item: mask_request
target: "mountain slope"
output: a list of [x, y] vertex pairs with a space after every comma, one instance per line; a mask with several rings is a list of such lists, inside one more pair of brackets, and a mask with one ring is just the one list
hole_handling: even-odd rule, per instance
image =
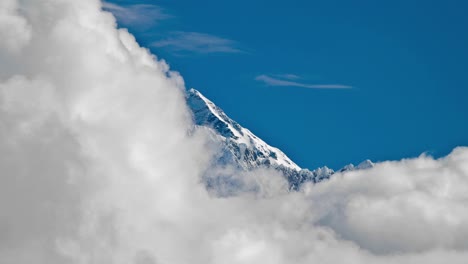
[[[204, 127], [210, 129], [216, 141], [222, 146], [215, 163], [219, 165], [230, 165], [241, 171], [249, 171], [260, 168], [272, 168], [282, 173], [288, 179], [290, 190], [298, 190], [303, 182], [312, 182], [316, 183], [329, 178], [335, 173], [331, 168], [324, 167], [311, 171], [307, 169], [302, 169], [290, 159], [279, 149], [271, 146], [227, 116], [222, 109], [221, 109], [195, 89], [190, 89], [186, 95], [187, 104], [192, 111], [195, 124], [200, 127]], [[353, 164], [348, 165], [338, 172], [367, 168], [373, 166], [372, 162], [366, 161], [355, 167]], [[223, 174], [218, 177], [223, 179]]]
[[300, 170], [301, 168], [291, 160], [280, 150], [269, 145], [255, 135], [249, 130], [240, 126], [238, 123], [228, 117], [222, 110], [196, 90], [191, 88], [188, 92], [187, 102], [193, 112], [196, 125], [212, 128], [231, 146], [237, 162], [239, 166], [245, 169], [252, 169], [262, 165], [281, 166], [294, 170]]

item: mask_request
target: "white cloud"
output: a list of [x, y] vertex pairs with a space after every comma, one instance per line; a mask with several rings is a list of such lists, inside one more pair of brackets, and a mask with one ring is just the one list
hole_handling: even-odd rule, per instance
[[288, 74], [286, 75], [280, 75], [276, 77], [272, 77], [267, 75], [260, 75], [255, 78], [255, 80], [260, 81], [264, 83], [269, 86], [300, 87], [304, 88], [319, 89], [350, 89], [353, 87], [348, 85], [336, 84], [311, 84], [301, 83], [293, 80], [299, 79], [299, 76], [295, 75]]
[[274, 75], [274, 77], [281, 78], [281, 79], [296, 80], [301, 79], [301, 77], [295, 74], [276, 74], [278, 75]]
[[[468, 148], [459, 148], [445, 158], [437, 160], [423, 156], [415, 159], [380, 163], [371, 169], [346, 173], [322, 184], [306, 187], [302, 192], [286, 193], [284, 179], [269, 170], [255, 171], [250, 175], [236, 175], [252, 187], [234, 197], [218, 198], [210, 196], [199, 181], [211, 158], [206, 137], [201, 131], [189, 136], [192, 124], [183, 97], [183, 80], [177, 73], [169, 71], [167, 65], [139, 46], [127, 31], [114, 28], [115, 20], [109, 13], [102, 12], [100, 2], [92, 0], [72, 1], [53, 0], [45, 1], [16, 1], [22, 12], [0, 6], [2, 12], [27, 22], [31, 31], [19, 31], [29, 41], [14, 51], [5, 45], [0, 48], [0, 208], [0, 263], [77, 263], [81, 264], [102, 263], [167, 264], [190, 263], [337, 263], [345, 261], [351, 263], [465, 263], [468, 256], [467, 231]], [[8, 29], [0, 27], [1, 36]]]
[[363, 248], [377, 254], [396, 254], [426, 252], [439, 249], [448, 249], [464, 251], [468, 250], [468, 243], [465, 238], [468, 234], [468, 228], [465, 224], [468, 220], [468, 213], [467, 208], [468, 196], [465, 191], [468, 186], [468, 148], [457, 148], [448, 156], [439, 160], [424, 156], [414, 159], [404, 160], [397, 162], [387, 162], [379, 163], [372, 169], [352, 172], [336, 177], [327, 183], [307, 188], [306, 192], [311, 200], [320, 201], [326, 201], [326, 207], [321, 207], [319, 222], [324, 225], [332, 228], [342, 237], [353, 241]]
[[13, 0], [3, 0], [0, 4], [0, 37], [3, 41], [0, 41], [0, 48], [6, 49], [10, 51], [17, 51], [27, 44], [31, 37], [31, 30], [30, 26], [24, 17], [19, 14], [19, 10], [17, 2]]
[[195, 32], [173, 32], [172, 35], [165, 39], [154, 42], [151, 46], [158, 47], [165, 47], [175, 52], [182, 52], [205, 53], [238, 53], [243, 51], [237, 47], [238, 45], [236, 42], [232, 40], [208, 34]]

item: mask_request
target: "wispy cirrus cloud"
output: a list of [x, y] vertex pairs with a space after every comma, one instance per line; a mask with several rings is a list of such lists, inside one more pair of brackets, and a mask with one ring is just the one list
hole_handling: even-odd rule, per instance
[[170, 33], [170, 36], [165, 39], [159, 40], [152, 43], [152, 47], [167, 48], [175, 52], [205, 53], [242, 53], [243, 51], [238, 47], [238, 43], [233, 40], [217, 36], [204, 33], [194, 32], [189, 32], [178, 31]]
[[174, 17], [167, 13], [164, 9], [157, 5], [149, 4], [144, 4], [122, 5], [117, 4], [108, 2], [103, 2], [103, 10], [111, 12], [117, 19], [120, 23], [126, 26], [131, 26], [129, 25], [148, 27], [152, 26], [158, 22], [164, 20]]
[[273, 77], [282, 79], [295, 80], [301, 79], [301, 77], [299, 75], [287, 73], [285, 74], [278, 74], [272, 75]]
[[291, 74], [271, 75], [267, 75], [263, 74], [256, 77], [255, 80], [262, 82], [267, 85], [270, 86], [296, 87], [308, 88], [313, 89], [349, 89], [353, 88], [352, 86], [340, 84], [310, 84], [297, 81], [301, 78], [297, 75]]

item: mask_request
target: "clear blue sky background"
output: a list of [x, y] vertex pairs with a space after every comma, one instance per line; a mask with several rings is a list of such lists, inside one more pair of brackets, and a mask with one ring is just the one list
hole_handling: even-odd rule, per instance
[[[325, 165], [336, 169], [348, 163], [357, 163], [368, 158], [374, 161], [412, 157], [426, 152], [437, 157], [448, 153], [453, 147], [468, 144], [468, 1], [413, 1], [409, 0], [375, 1], [348, 1], [344, 0], [310, 1], [279, 0], [259, 1], [246, 0], [228, 1], [210, 0], [204, 1], [182, 0], [138, 1], [114, 1], [130, 12], [120, 16], [120, 26], [128, 27], [142, 45], [148, 47], [183, 75], [188, 88], [196, 88], [222, 108], [228, 115], [272, 145], [277, 146], [302, 167], [314, 168]], [[304, 84], [339, 84], [352, 86], [352, 89], [315, 89], [292, 86], [270, 86], [254, 78], [261, 75], [285, 79], [284, 74], [293, 74], [301, 77], [292, 81]], [[149, 4], [154, 6], [130, 6], [135, 4]], [[129, 15], [139, 13], [136, 17]]]

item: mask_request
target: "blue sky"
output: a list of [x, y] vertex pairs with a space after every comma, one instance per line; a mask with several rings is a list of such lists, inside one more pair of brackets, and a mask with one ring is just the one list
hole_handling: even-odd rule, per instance
[[222, 108], [228, 115], [272, 145], [278, 147], [302, 167], [314, 168], [325, 165], [337, 169], [348, 163], [358, 163], [366, 158], [376, 161], [417, 156], [424, 152], [437, 156], [445, 155], [455, 146], [468, 145], [468, 29], [468, 1], [335, 1], [278, 1], [225, 1], [161, 0], [157, 1], [113, 1], [106, 5], [118, 16], [121, 26], [126, 27], [136, 36], [140, 44], [149, 48], [183, 75], [188, 88], [196, 88]]

